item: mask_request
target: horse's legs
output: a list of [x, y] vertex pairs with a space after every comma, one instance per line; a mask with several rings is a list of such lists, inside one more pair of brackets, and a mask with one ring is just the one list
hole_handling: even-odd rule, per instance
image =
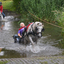
[[32, 46], [34, 43], [30, 35], [29, 36], [29, 41], [30, 39]]

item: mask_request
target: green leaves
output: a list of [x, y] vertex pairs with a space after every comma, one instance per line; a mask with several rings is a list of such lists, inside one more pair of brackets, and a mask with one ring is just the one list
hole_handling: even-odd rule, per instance
[[55, 17], [55, 16], [54, 12], [51, 12], [57, 10], [61, 10], [60, 7], [64, 5], [63, 1], [64, 3], [64, 0], [12, 0], [14, 1], [14, 5], [16, 9], [17, 12], [21, 13], [21, 14], [25, 12], [27, 15], [29, 10], [32, 14], [33, 14], [42, 19], [47, 19], [47, 21], [54, 21]]

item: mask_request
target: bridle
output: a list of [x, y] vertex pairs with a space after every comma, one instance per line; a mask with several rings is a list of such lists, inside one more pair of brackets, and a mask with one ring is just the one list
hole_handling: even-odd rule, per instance
[[34, 31], [33, 28], [34, 22], [32, 25], [31, 23], [32, 33], [34, 36], [40, 34], [38, 33], [42, 34], [42, 30], [41, 32], [37, 32], [38, 28], [36, 27]]
[[[29, 30], [28, 34], [27, 31], [28, 28], [25, 29], [25, 33], [27, 33], [23, 36], [26, 36], [27, 34], [27, 36], [31, 34], [35, 36], [38, 36], [36, 35], [41, 34], [42, 37], [42, 29], [41, 32], [37, 32], [38, 28], [36, 26], [34, 31], [33, 25], [36, 23], [32, 22], [34, 23], [30, 23], [31, 27]], [[28, 27], [29, 27], [29, 26], [28, 25]]]

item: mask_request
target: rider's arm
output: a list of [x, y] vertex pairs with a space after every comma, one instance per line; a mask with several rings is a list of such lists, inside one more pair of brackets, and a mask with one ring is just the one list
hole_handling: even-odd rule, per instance
[[24, 28], [23, 28], [18, 31], [18, 35], [21, 39], [22, 35], [22, 34], [24, 30]]
[[21, 39], [22, 37], [19, 32], [18, 35]]
[[20, 33], [21, 33], [21, 30], [18, 31], [18, 36], [21, 38], [22, 37]]

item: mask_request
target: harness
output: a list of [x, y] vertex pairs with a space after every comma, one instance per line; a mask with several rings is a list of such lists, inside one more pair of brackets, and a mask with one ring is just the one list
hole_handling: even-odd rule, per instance
[[19, 30], [25, 27], [27, 26], [25, 26], [20, 28], [19, 29]]
[[31, 24], [32, 24], [34, 23], [32, 23], [28, 24], [28, 26], [26, 28], [26, 33], [28, 28]]
[[[37, 32], [37, 30], [38, 30], [36, 26], [35, 31], [33, 29], [34, 22], [33, 22], [29, 24], [28, 24], [25, 29], [24, 34], [26, 32], [27, 37], [30, 33], [31, 34], [35, 36], [39, 34], [39, 33], [43, 33], [41, 32]], [[31, 25], [31, 30], [30, 28], [29, 33], [27, 33], [27, 31], [30, 25]]]
[[[34, 36], [38, 34], [35, 32], [34, 33], [33, 26], [34, 22], [33, 22], [29, 24], [28, 25], [26, 28], [26, 32], [27, 36], [30, 34], [34, 35]], [[30, 29], [28, 34], [27, 35], [27, 30], [30, 25], [31, 25], [31, 29]], [[32, 30], [32, 31], [31, 32], [31, 30]]]
[[26, 28], [26, 32], [25, 30], [27, 37], [29, 34], [33, 34], [33, 31], [32, 32], [30, 28], [29, 33], [27, 33], [28, 28], [31, 24], [32, 31], [33, 29], [33, 26], [34, 22], [33, 22], [29, 24], [28, 24]]

